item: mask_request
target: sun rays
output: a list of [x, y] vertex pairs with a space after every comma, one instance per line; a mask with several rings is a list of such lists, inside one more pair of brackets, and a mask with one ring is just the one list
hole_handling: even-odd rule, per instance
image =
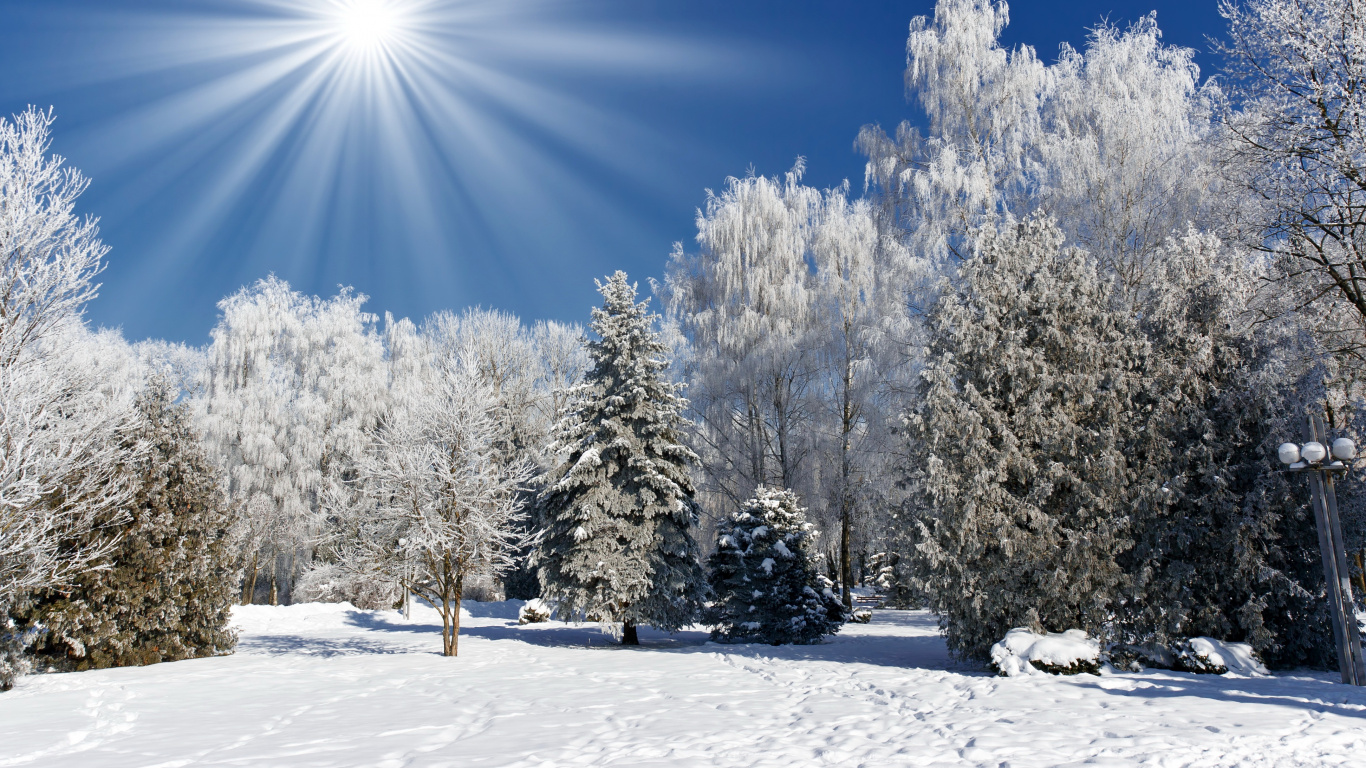
[[[426, 296], [430, 306], [479, 301], [476, 284], [513, 285], [527, 276], [571, 267], [544, 263], [568, 231], [610, 232], [627, 241], [638, 229], [603, 190], [650, 196], [679, 145], [592, 94], [606, 81], [663, 83], [710, 80], [721, 67], [701, 43], [617, 28], [575, 16], [582, 6], [547, 0], [193, 0], [153, 15], [110, 14], [100, 20], [100, 88], [121, 94], [119, 106], [76, 138], [75, 148], [97, 147], [106, 166], [86, 163], [97, 179], [118, 177], [121, 185], [99, 211], [107, 221], [170, 212], [127, 280], [146, 286], [183, 282], [208, 270], [240, 285], [273, 271], [304, 284], [330, 286], [344, 281], [373, 294]], [[452, 297], [453, 286], [471, 293]]]

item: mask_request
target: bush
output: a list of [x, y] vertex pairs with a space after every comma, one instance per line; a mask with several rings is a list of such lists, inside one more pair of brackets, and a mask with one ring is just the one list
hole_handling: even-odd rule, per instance
[[370, 576], [356, 574], [332, 563], [317, 563], [310, 567], [301, 577], [296, 587], [299, 602], [311, 602], [332, 603], [347, 602], [361, 610], [380, 610], [390, 608], [402, 599], [402, 588], [393, 582], [377, 581]]
[[519, 624], [523, 625], [535, 623], [543, 623], [549, 621], [553, 612], [553, 607], [537, 597], [526, 602], [519, 610]]

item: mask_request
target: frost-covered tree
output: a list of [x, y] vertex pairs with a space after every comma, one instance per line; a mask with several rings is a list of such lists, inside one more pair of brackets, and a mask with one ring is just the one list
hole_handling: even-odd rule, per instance
[[728, 179], [723, 194], [711, 194], [698, 219], [700, 252], [691, 255], [677, 247], [662, 288], [672, 323], [686, 339], [689, 357], [685, 372], [697, 425], [690, 437], [702, 457], [705, 501], [717, 511], [736, 511], [760, 484], [791, 487], [811, 504], [813, 521], [829, 533], [829, 558], [846, 590], [854, 582], [852, 546], [888, 494], [887, 474], [879, 469], [887, 454], [890, 396], [910, 368], [912, 357], [903, 353], [915, 332], [907, 313], [906, 291], [925, 272], [877, 210], [866, 201], [849, 201], [847, 185], [823, 192], [800, 184], [801, 164], [783, 178]]
[[232, 521], [217, 483], [217, 471], [204, 453], [185, 404], [172, 404], [173, 390], [167, 379], [154, 379], [139, 398], [136, 428], [125, 438], [123, 470], [137, 489], [128, 507], [81, 538], [64, 542], [63, 547], [90, 548], [102, 546], [85, 539], [113, 542], [113, 547], [95, 566], [62, 587], [38, 591], [26, 601], [18, 616], [38, 636], [33, 652], [48, 664], [71, 670], [137, 665], [222, 654], [232, 650], [236, 637], [228, 626], [236, 579]]
[[1220, 10], [1229, 23], [1230, 40], [1223, 48], [1240, 109], [1225, 108], [1231, 175], [1261, 204], [1256, 223], [1262, 227], [1256, 246], [1275, 257], [1277, 272], [1302, 307], [1324, 296], [1337, 297], [1353, 320], [1324, 340], [1332, 350], [1362, 359], [1366, 324], [1366, 131], [1362, 123], [1366, 110], [1366, 10], [1358, 0], [1222, 0]]
[[702, 453], [707, 489], [723, 503], [737, 508], [761, 483], [800, 489], [807, 498], [820, 496], [812, 461], [816, 401], [809, 397], [818, 377], [815, 299], [809, 267], [810, 242], [821, 200], [819, 191], [799, 183], [805, 167], [800, 162], [782, 178], [755, 176], [728, 179], [720, 195], [708, 191], [706, 206], [697, 215], [699, 254], [689, 254], [676, 245], [665, 281], [666, 306], [690, 341], [695, 355], [688, 376], [693, 413], [699, 424], [692, 439]]
[[1131, 507], [1132, 548], [1119, 561], [1133, 578], [1117, 616], [1117, 631], [1136, 642], [1169, 642], [1179, 637], [1201, 635], [1248, 643], [1275, 666], [1321, 665], [1333, 658], [1315, 532], [1304, 489], [1279, 471], [1273, 459], [1278, 443], [1299, 438], [1306, 413], [1324, 408], [1323, 371], [1313, 363], [1314, 345], [1289, 321], [1252, 323], [1264, 284], [1265, 264], [1227, 246], [1211, 235], [1191, 232], [1163, 248], [1139, 303], [1142, 330], [1153, 345], [1148, 374], [1162, 394], [1143, 414], [1145, 428], [1134, 433], [1127, 453], [1145, 491]]
[[974, 251], [929, 318], [930, 344], [924, 371], [923, 403], [909, 415], [923, 504], [919, 523], [921, 582], [955, 652], [980, 657], [1013, 626], [1055, 631], [1078, 628], [1096, 633], [1108, 622], [1126, 577], [1116, 558], [1128, 548], [1131, 472], [1125, 452], [1135, 410], [1147, 395], [1144, 373], [1149, 348], [1126, 313], [1111, 309], [1111, 295], [1093, 260], [1077, 249], [1063, 249], [1061, 232], [1050, 219], [1041, 216], [976, 231]]
[[556, 432], [565, 459], [551, 474], [540, 500], [545, 529], [534, 560], [545, 596], [558, 602], [562, 617], [577, 616], [621, 625], [625, 644], [638, 644], [637, 626], [644, 623], [670, 632], [692, 623], [707, 588], [692, 530], [698, 513], [689, 471], [698, 458], [681, 440], [686, 404], [677, 385], [666, 379], [667, 351], [653, 327], [657, 319], [644, 302], [636, 303], [636, 288], [620, 270], [598, 286], [605, 305], [593, 310], [588, 351], [594, 365], [574, 391], [567, 411]]
[[895, 200], [908, 232], [908, 242], [913, 250], [939, 262], [951, 257], [968, 257], [967, 232], [993, 216], [1012, 210], [1011, 203], [1027, 194], [1031, 152], [1040, 135], [1043, 122], [1040, 106], [1049, 72], [1027, 45], [1008, 52], [996, 42], [1009, 20], [1007, 4], [988, 0], [939, 0], [932, 18], [918, 16], [911, 22], [907, 45], [906, 88], [916, 95], [928, 119], [928, 135], [924, 136], [908, 122], [902, 124], [894, 141], [873, 125], [860, 133], [859, 145], [869, 156], [867, 179]]
[[262, 568], [269, 574], [268, 598], [273, 604], [290, 589], [301, 556], [305, 560], [327, 520], [323, 502], [344, 482], [367, 445], [387, 391], [383, 344], [374, 327], [375, 317], [360, 310], [366, 298], [345, 290], [330, 300], [300, 295], [272, 276], [219, 302], [222, 317], [212, 333], [206, 386], [196, 401], [199, 420], [211, 453], [223, 471], [230, 502], [240, 507], [245, 551], [244, 604], [253, 600]]
[[0, 687], [7, 688], [24, 665], [15, 655], [22, 644], [8, 629], [9, 615], [31, 590], [67, 583], [93, 565], [112, 546], [107, 540], [76, 548], [62, 544], [84, 538], [93, 525], [114, 515], [132, 492], [118, 471], [120, 434], [129, 416], [128, 403], [101, 390], [99, 376], [87, 365], [82, 350], [67, 349], [70, 335], [86, 333], [80, 319], [85, 303], [94, 297], [107, 248], [98, 238], [97, 220], [76, 215], [75, 203], [90, 182], [77, 170], [65, 166], [62, 157], [49, 155], [52, 115], [31, 109], [10, 120], [0, 119], [0, 647]]
[[991, 0], [939, 0], [932, 18], [916, 17], [908, 38], [905, 83], [928, 117], [928, 132], [923, 135], [907, 121], [891, 138], [875, 125], [863, 128], [858, 144], [869, 157], [866, 180], [906, 229], [911, 249], [953, 270], [953, 262], [968, 256], [969, 231], [1006, 212], [1020, 219], [1041, 208], [1055, 215], [1068, 241], [1088, 249], [1106, 271], [1116, 274], [1127, 292], [1141, 284], [1158, 250], [1170, 235], [1183, 233], [1188, 223], [1219, 232], [1236, 224], [1238, 207], [1219, 195], [1212, 106], [1220, 94], [1209, 83], [1201, 83], [1191, 50], [1162, 44], [1154, 15], [1121, 30], [1104, 22], [1092, 31], [1082, 51], [1064, 45], [1056, 64], [1044, 65], [1028, 45], [1007, 51], [998, 41], [1010, 18], [1007, 3]]
[[410, 324], [401, 324], [389, 335], [408, 360], [396, 371], [391, 405], [382, 416], [372, 444], [357, 466], [362, 508], [356, 536], [343, 547], [347, 567], [398, 580], [438, 609], [443, 621], [443, 654], [457, 656], [460, 606], [466, 588], [475, 577], [495, 575], [508, 567], [525, 533], [520, 520], [527, 500], [523, 492], [533, 473], [533, 464], [527, 459], [508, 459], [502, 452], [513, 426], [494, 388], [473, 360], [451, 355], [441, 335], [418, 337]]
[[102, 269], [109, 248], [98, 239], [98, 219], [79, 217], [75, 212], [76, 201], [90, 183], [77, 169], [66, 167], [62, 157], [49, 154], [53, 116], [32, 108], [10, 120], [0, 119], [0, 367], [9, 368], [58, 325], [81, 314], [85, 304], [95, 296], [99, 286], [93, 281]]
[[836, 633], [845, 620], [845, 607], [823, 579], [813, 560], [814, 532], [794, 494], [784, 489], [760, 487], [742, 509], [724, 519], [717, 529], [716, 548], [708, 560], [709, 578], [714, 601], [705, 614], [705, 622], [712, 626], [711, 638], [728, 642], [762, 642], [776, 645], [790, 643], [809, 644]]
[[868, 201], [848, 201], [846, 188], [826, 191], [809, 249], [815, 269], [816, 345], [822, 378], [819, 397], [824, 414], [821, 458], [829, 467], [831, 517], [838, 519], [839, 581], [845, 606], [852, 606], [850, 589], [854, 580], [851, 550], [856, 522], [871, 522], [868, 506], [885, 504], [889, 489], [881, 480], [888, 477], [892, 395], [906, 369], [905, 360], [895, 351], [912, 337], [904, 288], [908, 274], [918, 274], [918, 269], [896, 237], [882, 229]]
[[[1241, 197], [1230, 197], [1220, 183], [1213, 107], [1222, 95], [1212, 82], [1201, 82], [1192, 49], [1162, 44], [1155, 12], [1123, 30], [1104, 22], [1092, 30], [1082, 51], [1064, 44], [1057, 63], [1049, 68], [1052, 80], [1042, 103], [1043, 137], [1037, 142], [1039, 205], [1057, 218], [1070, 242], [1092, 253], [1104, 271], [1115, 275], [1127, 301], [1160, 276], [1153, 274], [1169, 239], [1183, 235], [1190, 225], [1205, 231], [1226, 233], [1237, 227]], [[1017, 205], [1017, 216], [1026, 212]]]

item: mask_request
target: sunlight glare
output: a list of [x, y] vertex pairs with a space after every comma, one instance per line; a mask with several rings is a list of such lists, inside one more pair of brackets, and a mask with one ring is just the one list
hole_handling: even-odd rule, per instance
[[337, 32], [349, 46], [364, 51], [368, 51], [384, 47], [391, 42], [399, 31], [401, 20], [399, 10], [388, 0], [349, 0], [339, 10], [337, 17]]

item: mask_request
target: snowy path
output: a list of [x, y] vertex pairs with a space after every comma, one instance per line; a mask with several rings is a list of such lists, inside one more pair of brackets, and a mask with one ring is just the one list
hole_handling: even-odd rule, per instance
[[1329, 683], [1327, 674], [1241, 680], [1171, 673], [1003, 679], [951, 664], [930, 616], [919, 612], [878, 611], [872, 626], [851, 625], [833, 641], [814, 647], [723, 646], [706, 643], [701, 631], [670, 636], [644, 631], [642, 649], [621, 649], [594, 629], [556, 623], [518, 628], [513, 604], [472, 604], [457, 659], [441, 658], [435, 613], [419, 610], [410, 624], [394, 613], [364, 612], [333, 604], [238, 609], [242, 640], [237, 655], [141, 668], [31, 677], [0, 699], [0, 765], [131, 767], [216, 766], [973, 766], [1149, 765], [1158, 766], [1360, 765], [1366, 750], [1366, 692]]

